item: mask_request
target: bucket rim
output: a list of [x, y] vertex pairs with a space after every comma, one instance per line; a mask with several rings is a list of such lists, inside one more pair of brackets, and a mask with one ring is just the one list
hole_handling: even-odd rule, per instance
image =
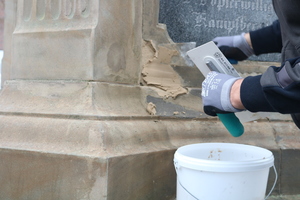
[[[260, 170], [272, 167], [274, 164], [274, 158], [273, 153], [269, 150], [264, 148], [251, 145], [231, 143], [197, 143], [183, 146], [178, 148], [174, 155], [174, 163], [177, 168], [183, 167], [196, 170], [215, 172], [236, 172], [253, 171]], [[254, 149], [260, 151], [264, 152], [264, 156], [259, 159], [251, 159], [240, 161], [232, 161], [210, 160], [206, 159], [194, 158], [184, 155], [180, 152], [187, 148], [194, 146], [201, 146], [203, 147], [208, 146], [211, 148], [216, 147], [220, 147], [220, 144], [223, 148], [225, 147]]]

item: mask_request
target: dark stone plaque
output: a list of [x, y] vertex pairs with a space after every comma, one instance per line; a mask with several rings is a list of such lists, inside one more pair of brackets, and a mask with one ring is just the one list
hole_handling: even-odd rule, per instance
[[[166, 24], [170, 36], [174, 42], [196, 42], [198, 46], [207, 42], [218, 36], [224, 36], [240, 34], [246, 32], [270, 25], [277, 18], [273, 9], [272, 2], [271, 0], [160, 0], [160, 10], [159, 19], [160, 23]], [[257, 57], [252, 55], [251, 60], [276, 61], [280, 60], [280, 54], [269, 54]]]

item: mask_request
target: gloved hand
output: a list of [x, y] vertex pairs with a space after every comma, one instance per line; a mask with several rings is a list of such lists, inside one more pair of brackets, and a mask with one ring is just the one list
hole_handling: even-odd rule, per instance
[[213, 41], [214, 41], [226, 58], [230, 59], [234, 59], [238, 61], [246, 60], [249, 57], [254, 54], [253, 50], [247, 42], [244, 36], [246, 34], [244, 33], [240, 34], [242, 35], [229, 36], [221, 37], [217, 37], [212, 40]]
[[202, 86], [202, 98], [204, 109], [204, 111], [207, 115], [216, 116], [217, 113], [223, 113], [236, 112], [243, 111], [233, 107], [230, 101], [230, 96], [231, 88], [235, 81], [241, 78], [239, 78], [224, 74], [218, 73], [213, 71], [208, 73], [205, 80], [203, 81]]

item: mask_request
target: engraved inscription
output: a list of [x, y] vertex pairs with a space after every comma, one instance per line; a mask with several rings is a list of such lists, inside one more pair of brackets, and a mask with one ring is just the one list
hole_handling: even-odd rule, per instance
[[99, 2], [94, 0], [18, 0], [18, 17], [17, 24], [15, 32], [22, 32], [47, 31], [55, 29], [67, 29], [65, 28], [72, 29], [78, 27], [82, 28], [87, 26], [90, 27], [95, 24], [97, 15], [97, 13], [91, 14], [91, 9], [97, 9]]
[[[259, 0], [254, 1], [232, 0], [203, 0], [199, 3], [201, 12], [193, 12], [191, 16], [195, 16], [195, 23], [194, 28], [209, 28], [226, 30], [229, 35], [233, 30], [235, 31], [252, 30], [260, 27], [261, 23], [258, 24], [257, 21], [249, 20], [248, 16], [245, 16], [246, 13], [242, 13], [239, 15], [235, 16], [229, 13], [236, 10], [240, 11], [248, 11], [273, 13], [273, 9], [271, 4], [267, 1]], [[207, 7], [212, 8], [205, 10], [200, 7]]]
[[159, 22], [167, 25], [168, 32], [171, 38], [176, 42], [197, 42], [197, 46], [212, 40], [214, 37], [241, 34], [242, 32], [246, 32], [264, 27], [270, 25], [273, 21], [277, 19], [275, 12], [274, 12], [271, 0], [174, 0], [170, 1], [166, 0], [160, 0]]
[[[259, 11], [263, 11], [267, 12], [271, 10], [273, 10], [272, 6], [270, 3], [270, 1], [260, 0], [251, 1], [237, 0], [212, 0], [210, 4], [212, 5], [210, 6], [215, 6], [219, 9], [217, 10], [226, 9], [239, 9], [246, 10]], [[206, 3], [201, 5], [205, 5], [207, 2], [206, 0]]]

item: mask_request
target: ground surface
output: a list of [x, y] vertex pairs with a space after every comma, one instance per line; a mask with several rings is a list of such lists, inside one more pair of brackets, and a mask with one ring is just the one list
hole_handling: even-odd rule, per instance
[[273, 196], [268, 198], [268, 200], [300, 200], [300, 195], [288, 195], [284, 196]]
[[[300, 195], [286, 195], [282, 196], [272, 196], [267, 199], [269, 200], [300, 200]], [[177, 198], [173, 199], [176, 200], [176, 199]]]

